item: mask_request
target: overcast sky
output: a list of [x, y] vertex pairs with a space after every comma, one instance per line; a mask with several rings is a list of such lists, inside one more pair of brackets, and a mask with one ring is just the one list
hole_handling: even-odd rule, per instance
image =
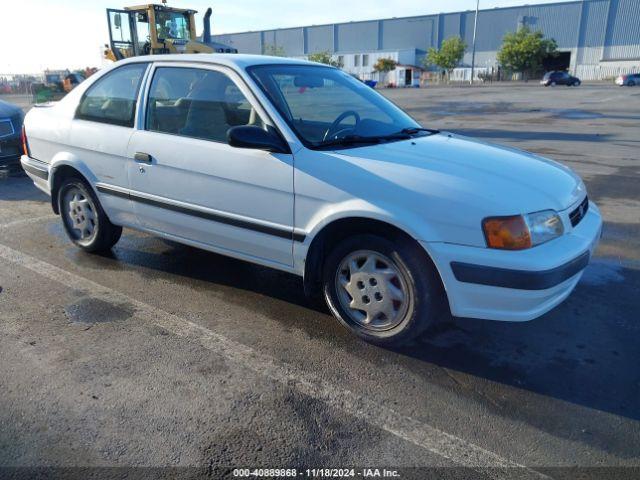
[[[3, 0], [0, 7], [0, 73], [39, 72], [46, 68], [79, 68], [102, 65], [101, 46], [108, 41], [105, 9], [146, 3], [151, 0], [36, 0]], [[230, 0], [213, 2], [209, 0], [169, 0], [169, 6], [195, 9], [201, 12], [197, 16], [197, 33], [202, 33], [202, 15], [210, 5], [213, 9], [212, 26], [213, 33], [222, 33], [380, 18], [397, 17], [475, 9], [475, 0]], [[541, 3], [552, 3], [558, 0], [481, 0], [481, 8]]]

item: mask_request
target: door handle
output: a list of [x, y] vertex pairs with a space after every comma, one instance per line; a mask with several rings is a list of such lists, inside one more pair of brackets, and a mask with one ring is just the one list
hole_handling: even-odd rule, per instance
[[134, 155], [134, 159], [136, 162], [143, 163], [151, 164], [152, 162], [152, 156], [146, 153], [140, 152], [136, 152]]

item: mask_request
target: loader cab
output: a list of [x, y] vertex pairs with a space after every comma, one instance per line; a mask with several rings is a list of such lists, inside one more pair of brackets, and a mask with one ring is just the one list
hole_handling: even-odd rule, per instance
[[171, 8], [164, 5], [155, 5], [151, 4], [117, 9], [107, 9], [110, 42], [108, 47], [111, 49], [105, 51], [105, 56], [115, 61], [135, 56], [153, 54], [186, 53], [189, 44], [194, 53], [200, 50], [204, 52], [211, 49], [204, 50], [192, 44], [196, 37], [194, 18], [196, 11], [192, 10]]

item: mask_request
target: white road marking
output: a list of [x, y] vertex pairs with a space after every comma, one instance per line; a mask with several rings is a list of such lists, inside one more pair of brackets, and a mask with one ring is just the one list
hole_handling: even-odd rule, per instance
[[477, 469], [489, 477], [498, 479], [529, 478], [550, 478], [541, 473], [509, 460], [470, 442], [403, 414], [342, 387], [323, 380], [289, 365], [279, 362], [275, 359], [188, 320], [141, 302], [72, 272], [67, 271], [0, 243], [0, 258], [25, 268], [67, 287], [84, 293], [107, 302], [118, 303], [127, 303], [135, 307], [135, 318], [155, 325], [198, 344], [240, 365], [275, 381], [289, 386], [308, 396], [321, 401], [333, 407], [462, 466]]
[[0, 230], [8, 229], [9, 228], [26, 224], [37, 223], [46, 219], [52, 220], [56, 218], [55, 214], [51, 213], [51, 214], [43, 216], [33, 217], [12, 221], [5, 223], [0, 224]]

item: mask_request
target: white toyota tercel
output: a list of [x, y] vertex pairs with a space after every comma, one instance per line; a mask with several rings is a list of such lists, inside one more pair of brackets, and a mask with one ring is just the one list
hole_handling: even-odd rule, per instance
[[89, 253], [112, 248], [126, 226], [172, 240], [301, 275], [308, 293], [320, 292], [339, 321], [362, 338], [381, 344], [399, 343], [420, 334], [449, 309], [454, 316], [521, 322], [542, 315], [567, 297], [578, 282], [599, 240], [602, 222], [597, 207], [588, 200], [584, 184], [569, 168], [532, 154], [422, 127], [387, 99], [339, 69], [303, 61], [249, 55], [169, 55], [123, 60], [91, 77], [56, 104], [32, 109], [25, 118], [22, 165], [38, 187], [52, 196], [52, 204], [72, 242]]

